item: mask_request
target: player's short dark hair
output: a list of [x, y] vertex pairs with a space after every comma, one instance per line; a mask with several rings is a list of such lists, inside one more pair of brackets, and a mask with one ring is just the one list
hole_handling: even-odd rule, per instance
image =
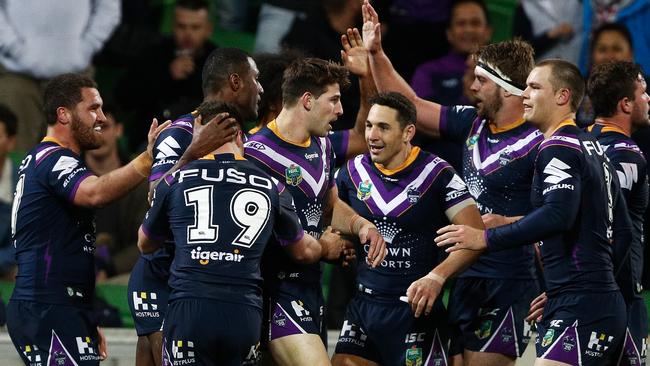
[[483, 0], [454, 0], [451, 5], [449, 9], [449, 15], [448, 20], [446, 26], [448, 29], [451, 25], [452, 19], [454, 12], [458, 6], [468, 4], [474, 4], [480, 7], [484, 15], [487, 24], [490, 25], [490, 18], [488, 8]]
[[534, 56], [534, 50], [530, 44], [520, 39], [513, 39], [482, 46], [476, 54], [475, 57], [482, 60], [495, 67], [506, 76], [511, 79], [513, 84], [523, 90], [525, 89], [527, 77], [535, 65]]
[[291, 63], [284, 72], [282, 85], [283, 105], [292, 106], [296, 104], [298, 100], [305, 92], [309, 92], [317, 98], [324, 93], [329, 85], [338, 84], [341, 89], [347, 88], [350, 83], [348, 70], [344, 67], [337, 63], [317, 58], [305, 58], [298, 59]]
[[590, 75], [587, 86], [587, 92], [597, 117], [612, 117], [616, 112], [619, 101], [625, 98], [632, 100], [635, 99], [636, 82], [639, 74], [642, 74], [641, 67], [635, 63], [625, 61], [609, 62], [594, 67]]
[[97, 89], [97, 84], [89, 77], [79, 74], [69, 73], [54, 77], [47, 85], [44, 92], [44, 112], [48, 125], [54, 125], [57, 121], [57, 108], [64, 107], [72, 110], [79, 103], [83, 100], [81, 88], [93, 88]]
[[204, 10], [209, 10], [209, 5], [207, 1], [205, 0], [176, 0], [174, 7], [176, 8], [180, 8], [195, 11], [201, 10], [206, 9]]
[[406, 97], [404, 95], [397, 92], [389, 92], [385, 93], [380, 93], [370, 98], [369, 102], [371, 106], [374, 105], [379, 105], [388, 107], [397, 111], [397, 120], [400, 124], [400, 128], [404, 129], [408, 124], [416, 124], [417, 112], [415, 105]]
[[0, 124], [4, 124], [6, 132], [9, 137], [14, 137], [17, 133], [17, 117], [10, 108], [3, 104], [0, 104]]
[[216, 92], [228, 84], [230, 75], [236, 73], [242, 76], [249, 72], [250, 68], [248, 60], [249, 55], [244, 51], [237, 48], [228, 47], [226, 48], [218, 48], [211, 52], [205, 62], [202, 72], [202, 88], [204, 96], [210, 95], [211, 93]]
[[258, 116], [265, 116], [269, 111], [271, 106], [277, 104], [282, 104], [282, 85], [283, 73], [290, 64], [297, 59], [304, 57], [299, 51], [293, 50], [285, 51], [280, 54], [265, 53], [254, 56], [259, 72], [259, 82], [264, 90], [258, 105]]
[[628, 28], [624, 24], [618, 23], [604, 23], [592, 31], [591, 35], [590, 44], [590, 51], [593, 52], [595, 45], [602, 33], [611, 31], [612, 32], [617, 32], [625, 38], [629, 45], [631, 50], [633, 49], [633, 43], [631, 34]]
[[243, 127], [243, 120], [236, 106], [230, 103], [225, 102], [221, 101], [205, 101], [197, 107], [196, 112], [192, 115], [201, 115], [202, 119], [201, 124], [206, 124], [207, 123], [218, 114], [224, 112], [228, 113], [230, 117], [235, 119], [238, 124], [241, 130]]
[[585, 90], [585, 81], [577, 66], [570, 62], [560, 59], [548, 59], [538, 63], [536, 67], [550, 66], [551, 72], [549, 80], [555, 92], [562, 88], [569, 89], [571, 94], [570, 105], [572, 112], [576, 112], [578, 109], [584, 96]]

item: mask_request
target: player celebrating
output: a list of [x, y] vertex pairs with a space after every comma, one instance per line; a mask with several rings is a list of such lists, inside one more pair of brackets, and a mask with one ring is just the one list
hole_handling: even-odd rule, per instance
[[91, 314], [95, 283], [94, 251], [95, 247], [95, 229], [92, 209], [109, 203], [121, 197], [137, 186], [149, 173], [152, 161], [151, 146], [156, 136], [168, 123], [159, 126], [154, 119], [148, 134], [149, 144], [147, 150], [125, 166], [98, 177], [88, 170], [80, 156], [83, 151], [99, 148], [103, 144], [102, 131], [106, 118], [102, 110], [102, 99], [94, 81], [84, 76], [73, 74], [64, 74], [51, 80], [44, 93], [44, 102], [48, 125], [47, 136], [26, 155], [21, 164], [12, 211], [12, 231], [18, 266], [15, 287], [7, 309], [9, 335], [25, 364], [97, 365], [107, 356], [106, 343]]
[[[644, 216], [648, 203], [648, 189], [647, 164], [644, 155], [630, 136], [635, 129], [649, 125], [648, 111], [649, 107], [649, 99], [646, 89], [646, 83], [642, 75], [640, 67], [630, 62], [619, 61], [598, 65], [593, 69], [589, 79], [587, 91], [596, 113], [595, 125], [590, 127], [590, 131], [598, 140], [616, 171], [632, 224], [632, 238], [629, 255], [622, 255], [627, 260], [616, 270], [618, 283], [626, 300], [628, 319], [623, 352], [622, 365], [645, 365], [646, 345], [645, 339], [648, 335], [647, 315], [644, 301], [641, 295], [641, 277], [643, 269], [643, 232]], [[629, 272], [632, 277], [625, 277]]]
[[[128, 299], [138, 338], [136, 362], [138, 366], [153, 365], [161, 365], [162, 334], [161, 330], [170, 290], [168, 286], [169, 268], [173, 257], [174, 243], [169, 243], [155, 252], [142, 255], [132, 270], [128, 286]], [[203, 90], [206, 101], [223, 101], [233, 103], [239, 115], [247, 119], [254, 119], [257, 115], [257, 103], [263, 90], [257, 81], [257, 68], [253, 59], [244, 52], [235, 48], [219, 48], [211, 53], [204, 64], [203, 75]], [[151, 184], [172, 168], [182, 157], [192, 140], [194, 131], [194, 118], [190, 113], [172, 122], [171, 126], [163, 131], [157, 139], [153, 149], [154, 162], [149, 180]]]
[[[363, 263], [365, 251], [358, 251], [360, 261], [357, 280], [359, 292], [348, 307], [344, 323], [333, 359], [333, 365], [366, 365], [447, 364], [447, 338], [446, 313], [440, 299], [436, 300], [446, 278], [467, 266], [478, 257], [478, 252], [469, 251], [455, 252], [439, 266], [433, 269], [442, 259], [437, 248], [432, 245], [436, 230], [451, 222], [483, 228], [481, 217], [464, 183], [447, 162], [410, 144], [415, 132], [416, 111], [414, 105], [405, 97], [398, 93], [378, 94], [371, 101], [371, 107], [366, 124], [366, 139], [370, 153], [348, 161], [338, 176], [339, 196], [365, 218], [375, 223], [389, 245], [389, 253], [380, 266], [373, 270]], [[415, 315], [409, 305], [399, 301], [399, 297], [408, 293]]]
[[448, 251], [464, 248], [498, 250], [540, 241], [548, 299], [542, 321], [538, 324], [537, 365], [614, 365], [619, 355], [616, 350], [623, 341], [626, 320], [625, 303], [614, 278], [611, 241], [615, 233], [630, 232], [628, 215], [614, 215], [621, 207], [625, 209], [614, 174], [601, 146], [593, 137], [581, 131], [575, 124], [575, 113], [584, 95], [584, 81], [576, 66], [563, 60], [546, 60], [536, 66], [528, 78], [524, 98], [525, 118], [543, 132], [545, 139], [540, 145], [536, 161], [532, 202], [536, 208], [520, 220], [510, 225], [489, 229], [485, 232], [462, 225], [451, 225], [439, 230], [438, 245], [452, 245]]
[[[430, 135], [463, 144], [463, 159], [462, 176], [478, 206], [487, 227], [500, 226], [514, 221], [531, 210], [530, 195], [535, 155], [542, 137], [539, 131], [524, 120], [521, 94], [525, 86], [525, 80], [534, 64], [533, 50], [527, 43], [519, 41], [506, 41], [481, 47], [476, 55], [475, 79], [470, 88], [478, 100], [477, 108], [462, 106], [445, 106], [419, 98], [410, 87], [396, 72], [382, 49], [378, 15], [367, 1], [363, 5], [364, 22], [363, 33], [364, 42], [370, 53], [370, 64], [379, 92], [398, 91], [414, 103], [418, 112], [417, 128]], [[455, 329], [450, 354], [462, 354], [467, 365], [493, 366], [514, 365], [516, 357], [523, 354], [530, 335], [528, 324], [524, 320], [531, 301], [539, 292], [534, 269], [534, 251], [531, 245], [495, 253], [485, 253], [467, 270], [460, 275], [451, 291], [449, 305], [449, 318]]]
[[[313, 237], [304, 233], [294, 210], [291, 197], [280, 183], [243, 158], [240, 133], [235, 140], [219, 148], [203, 159], [191, 162], [164, 179], [155, 190], [152, 206], [141, 228], [138, 246], [142, 251], [151, 252], [161, 245], [166, 237], [173, 236], [176, 249], [171, 269], [170, 284], [172, 288], [169, 307], [164, 324], [164, 364], [196, 363], [206, 365], [249, 365], [257, 362], [257, 345], [260, 335], [262, 300], [259, 264], [266, 244], [273, 235], [292, 258], [307, 263], [316, 262], [324, 255], [338, 257], [340, 250], [328, 254], [327, 250], [336, 246], [338, 236], [329, 232], [320, 239], [329, 239], [332, 245], [320, 245]], [[237, 113], [224, 103], [207, 102], [198, 109], [206, 120], [223, 111], [233, 116]]]
[[[358, 235], [362, 243], [369, 244], [368, 260], [376, 267], [385, 256], [385, 243], [372, 223], [356, 215], [350, 207], [339, 199], [333, 175], [333, 155], [331, 143], [326, 137], [333, 123], [342, 113], [340, 89], [348, 84], [347, 70], [338, 64], [318, 59], [307, 58], [294, 61], [285, 71], [282, 87], [283, 93], [283, 108], [277, 118], [251, 137], [245, 145], [245, 155], [276, 178], [284, 182], [294, 199], [304, 230], [316, 237], [323, 231], [325, 216], [332, 217], [332, 227], [342, 232]], [[283, 252], [271, 249], [263, 263], [263, 270], [270, 303], [269, 349], [275, 360], [281, 365], [294, 365], [299, 364], [322, 365], [329, 363], [324, 340], [319, 336], [325, 332], [323, 325], [323, 301], [320, 283], [320, 267], [318, 263], [308, 266], [294, 264]]]

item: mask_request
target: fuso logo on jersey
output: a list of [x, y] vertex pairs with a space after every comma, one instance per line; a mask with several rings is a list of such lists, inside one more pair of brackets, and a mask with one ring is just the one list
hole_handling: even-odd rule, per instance
[[457, 175], [455, 173], [453, 177], [450, 181], [446, 187], [450, 189], [450, 190], [446, 195], [445, 201], [447, 202], [455, 199], [461, 196], [466, 193], [467, 187], [464, 181]]
[[180, 149], [180, 146], [176, 140], [171, 136], [167, 136], [164, 140], [160, 142], [157, 148], [159, 151], [155, 158], [158, 159], [163, 159], [176, 156], [179, 156], [178, 152], [174, 149]]
[[544, 180], [544, 182], [552, 184], [557, 184], [564, 180], [573, 177], [568, 173], [564, 171], [571, 168], [565, 163], [557, 158], [553, 158], [546, 166], [543, 171], [547, 176]]
[[76, 158], [68, 156], [61, 156], [51, 171], [56, 172], [61, 172], [57, 179], [61, 179], [65, 175], [69, 174], [78, 166], [79, 162]]

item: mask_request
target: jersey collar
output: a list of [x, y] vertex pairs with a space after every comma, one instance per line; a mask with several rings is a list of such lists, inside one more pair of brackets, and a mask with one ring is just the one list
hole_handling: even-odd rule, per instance
[[523, 117], [519, 119], [502, 127], [499, 127], [495, 124], [491, 122], [488, 123], [490, 130], [493, 134], [509, 131], [518, 127], [525, 123], [525, 119]]
[[63, 147], [65, 147], [59, 140], [54, 137], [50, 136], [47, 136], [43, 138], [41, 142], [51, 142], [59, 145]]
[[554, 135], [557, 131], [563, 127], [568, 126], [577, 126], [576, 122], [572, 119], [567, 119], [558, 124], [557, 126], [552, 132], [550, 135]]
[[374, 164], [377, 169], [382, 173], [389, 176], [397, 173], [404, 170], [408, 167], [415, 161], [419, 154], [420, 148], [416, 146], [413, 146], [409, 154], [404, 162], [397, 167], [393, 169], [388, 169], [377, 163]]
[[267, 126], [277, 137], [286, 142], [293, 145], [305, 148], [309, 147], [311, 143], [311, 138], [307, 139], [305, 142], [301, 143], [297, 143], [289, 140], [283, 136], [280, 132], [275, 119], [273, 120], [267, 124]]

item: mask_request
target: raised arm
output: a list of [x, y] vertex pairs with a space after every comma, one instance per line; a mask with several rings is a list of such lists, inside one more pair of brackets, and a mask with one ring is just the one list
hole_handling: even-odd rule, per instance
[[152, 160], [152, 147], [155, 140], [159, 133], [172, 122], [168, 121], [159, 126], [155, 118], [151, 125], [148, 135], [148, 144], [147, 151], [141, 154], [126, 165], [101, 176], [90, 176], [82, 181], [74, 197], [74, 204], [86, 207], [101, 207], [123, 196], [132, 190], [148, 176], [151, 169]]
[[417, 111], [417, 125], [419, 130], [435, 137], [440, 136], [439, 126], [441, 107], [442, 105], [419, 98], [409, 84], [397, 73], [388, 57], [384, 52], [381, 43], [381, 26], [377, 13], [368, 0], [364, 0], [362, 7], [363, 21], [363, 42], [369, 53], [370, 67], [376, 87], [379, 92], [395, 91], [404, 95], [415, 104]]

